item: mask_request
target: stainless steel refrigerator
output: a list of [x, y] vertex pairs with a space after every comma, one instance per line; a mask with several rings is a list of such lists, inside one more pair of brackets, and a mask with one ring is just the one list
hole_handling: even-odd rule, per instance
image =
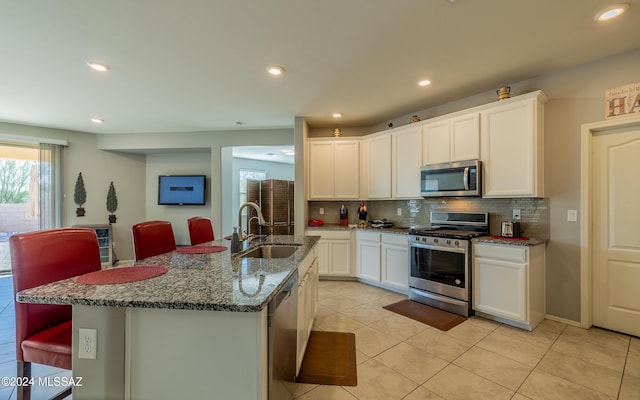
[[247, 217], [248, 219], [249, 232], [254, 234], [269, 235], [294, 235], [294, 181], [270, 179], [268, 180], [247, 180], [247, 201], [251, 201], [256, 203], [260, 206], [267, 225], [259, 226], [256, 211], [250, 208], [247, 209], [249, 213]]

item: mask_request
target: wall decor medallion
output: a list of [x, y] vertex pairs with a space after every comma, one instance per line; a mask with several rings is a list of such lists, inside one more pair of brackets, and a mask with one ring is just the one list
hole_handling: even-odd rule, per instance
[[418, 115], [413, 115], [410, 119], [410, 123], [414, 123], [422, 121], [421, 120]]

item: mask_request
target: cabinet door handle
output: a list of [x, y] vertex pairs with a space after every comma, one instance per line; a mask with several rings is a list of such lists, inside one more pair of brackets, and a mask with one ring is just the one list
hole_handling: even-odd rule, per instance
[[469, 167], [465, 167], [463, 174], [463, 182], [464, 188], [465, 190], [469, 190], [469, 172], [470, 168]]

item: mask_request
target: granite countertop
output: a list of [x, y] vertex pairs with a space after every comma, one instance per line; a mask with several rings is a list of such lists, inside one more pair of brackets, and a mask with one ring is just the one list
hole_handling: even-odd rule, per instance
[[352, 230], [356, 230], [360, 231], [363, 230], [384, 233], [409, 234], [410, 228], [406, 227], [377, 228], [372, 227], [368, 225], [365, 227], [359, 227], [355, 225], [344, 226], [337, 224], [325, 224], [321, 226], [308, 226], [304, 228], [309, 231], [320, 230], [332, 230], [339, 231]]
[[[272, 259], [240, 258], [241, 253], [232, 255], [228, 249], [222, 252], [205, 254], [182, 254], [173, 252], [137, 261], [136, 265], [168, 266], [168, 272], [158, 277], [136, 282], [108, 285], [91, 285], [78, 283], [72, 278], [25, 290], [17, 294], [17, 301], [28, 303], [150, 308], [254, 312], [262, 310], [300, 265], [320, 238], [316, 236], [301, 236], [275, 235], [251, 242], [246, 250], [262, 245], [299, 245], [300, 249], [288, 258]], [[230, 247], [230, 241], [222, 239], [207, 244]]]
[[535, 238], [505, 238], [498, 236], [485, 236], [483, 237], [473, 238], [471, 242], [480, 243], [487, 243], [504, 245], [517, 246], [533, 246], [542, 244], [546, 243], [546, 240], [539, 239]]

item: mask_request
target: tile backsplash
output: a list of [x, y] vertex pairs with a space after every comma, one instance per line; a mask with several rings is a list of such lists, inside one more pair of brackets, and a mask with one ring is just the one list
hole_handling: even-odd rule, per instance
[[[502, 221], [512, 221], [512, 209], [519, 209], [521, 213], [521, 226], [522, 236], [530, 237], [545, 240], [549, 238], [549, 199], [529, 198], [507, 199], [463, 198], [438, 198], [436, 199], [401, 200], [371, 200], [365, 201], [368, 211], [367, 220], [380, 219], [386, 219], [393, 222], [395, 227], [421, 227], [430, 225], [430, 211], [439, 211], [489, 212], [490, 216], [490, 235], [496, 235], [500, 234], [500, 226]], [[349, 224], [358, 224], [357, 212], [360, 206], [361, 201], [348, 201], [344, 202], [328, 201], [309, 201], [309, 219], [319, 219], [328, 224], [339, 224], [339, 209], [343, 203], [349, 212]], [[324, 215], [319, 214], [320, 208], [324, 208]]]

